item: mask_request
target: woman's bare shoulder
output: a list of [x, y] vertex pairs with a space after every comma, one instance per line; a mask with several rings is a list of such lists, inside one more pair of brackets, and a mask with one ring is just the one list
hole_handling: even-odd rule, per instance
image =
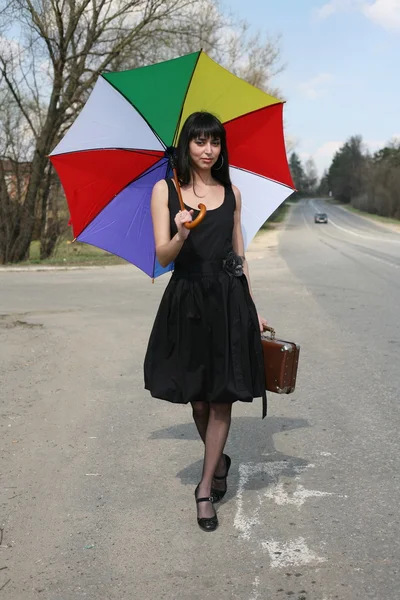
[[160, 179], [162, 180], [157, 181], [153, 187], [153, 191], [158, 192], [166, 192], [168, 189], [167, 181], [164, 179]]
[[238, 187], [232, 184], [232, 189], [235, 197], [236, 203], [236, 207], [241, 207], [241, 195], [240, 191]]
[[168, 205], [168, 186], [166, 180], [162, 179], [155, 183], [153, 187], [152, 196], [152, 204], [163, 205]]
[[240, 196], [240, 191], [239, 189], [236, 185], [232, 184], [232, 189], [236, 197]]

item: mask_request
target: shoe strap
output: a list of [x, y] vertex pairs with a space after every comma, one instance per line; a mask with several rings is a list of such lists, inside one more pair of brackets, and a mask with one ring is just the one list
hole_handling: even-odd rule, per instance
[[227, 472], [226, 475], [222, 476], [218, 476], [214, 475], [213, 478], [216, 480], [225, 480], [227, 478], [228, 474]]
[[213, 500], [214, 499], [210, 496], [211, 497], [196, 498], [196, 502], [197, 504], [201, 502], [212, 502]]

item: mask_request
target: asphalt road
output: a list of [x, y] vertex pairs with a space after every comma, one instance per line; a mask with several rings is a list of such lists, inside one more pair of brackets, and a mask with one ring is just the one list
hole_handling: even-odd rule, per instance
[[[400, 233], [314, 199], [296, 205], [277, 240], [274, 233], [258, 239], [248, 254], [252, 283], [259, 311], [274, 325], [279, 336], [299, 342], [302, 347], [297, 391], [288, 397], [269, 395], [269, 417], [261, 421], [261, 402], [236, 406], [227, 451], [233, 457], [228, 494], [218, 510], [220, 528], [210, 535], [197, 528], [193, 492], [200, 475], [202, 449], [187, 409], [152, 399], [143, 389], [142, 362], [152, 321], [167, 278], [153, 284], [133, 267], [121, 266], [72, 271], [0, 272], [0, 445], [1, 467], [0, 514], [0, 599], [88, 600], [216, 600], [359, 600], [398, 600], [400, 596], [399, 456], [400, 324]], [[314, 225], [313, 216], [317, 209], [329, 212], [329, 225]]]

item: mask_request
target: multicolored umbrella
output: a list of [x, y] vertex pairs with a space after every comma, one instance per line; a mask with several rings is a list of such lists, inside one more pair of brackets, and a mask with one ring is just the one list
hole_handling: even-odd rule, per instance
[[156, 259], [150, 204], [152, 188], [158, 180], [171, 176], [170, 149], [175, 145], [184, 122], [191, 113], [201, 110], [213, 113], [224, 123], [227, 133], [231, 177], [242, 193], [242, 224], [246, 248], [264, 222], [292, 192], [294, 188], [287, 162], [283, 131], [283, 103], [232, 74], [201, 51], [175, 59], [149, 66], [121, 72], [104, 73], [99, 78], [85, 106], [72, 126], [49, 157], [61, 180], [69, 207], [75, 238], [113, 253], [134, 264], [153, 278], [173, 269], [173, 264], [163, 269]]

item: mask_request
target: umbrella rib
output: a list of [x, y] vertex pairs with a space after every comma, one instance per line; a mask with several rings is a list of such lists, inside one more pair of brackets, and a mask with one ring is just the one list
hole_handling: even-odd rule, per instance
[[248, 116], [254, 114], [258, 112], [264, 111], [270, 108], [275, 107], [280, 104], [285, 104], [285, 101], [277, 101], [276, 103], [252, 110], [237, 116], [229, 120], [224, 122], [224, 126], [231, 123]]
[[177, 122], [173, 138], [173, 144], [175, 144], [183, 112], [189, 90], [196, 70], [200, 57], [203, 51], [203, 49], [201, 49], [198, 54], [198, 55], [195, 66], [194, 66], [192, 74], [188, 83], [188, 84], [182, 104], [180, 113]]
[[154, 248], [154, 256], [153, 263], [152, 274], [153, 284], [154, 282], [155, 274], [156, 264], [157, 256], [156, 252], [156, 248]]
[[161, 144], [162, 144], [165, 149], [166, 145], [155, 130], [151, 125], [144, 115], [142, 113], [128, 97], [124, 94], [111, 82], [106, 79], [101, 75], [105, 81], [115, 89], [137, 112], [143, 119]]
[[136, 149], [137, 148], [115, 147], [106, 147], [104, 148], [93, 148], [81, 149], [69, 151], [64, 152], [50, 156], [50, 160], [54, 155], [54, 157], [70, 155], [77, 153], [88, 152], [95, 152], [100, 151], [100, 152], [116, 150], [117, 151], [132, 152], [143, 155], [150, 156], [158, 157], [162, 158], [163, 154], [161, 150], [157, 151], [158, 150]]
[[265, 179], [272, 182], [292, 190], [296, 192], [296, 188], [294, 188], [287, 184], [274, 179], [255, 172], [249, 170], [238, 166], [234, 166], [231, 162], [230, 167], [250, 174], [254, 176], [258, 177], [262, 179]]
[[[154, 166], [144, 171], [139, 175], [134, 178], [130, 181], [117, 192], [113, 196], [102, 208], [100, 212], [101, 212], [124, 190], [130, 185], [136, 181], [149, 174], [158, 168], [164, 166], [162, 157], [161, 160], [157, 162]], [[86, 225], [82, 231], [77, 235], [77, 239], [82, 234], [97, 217], [101, 213], [97, 213]], [[168, 162], [168, 158], [163, 159]]]

